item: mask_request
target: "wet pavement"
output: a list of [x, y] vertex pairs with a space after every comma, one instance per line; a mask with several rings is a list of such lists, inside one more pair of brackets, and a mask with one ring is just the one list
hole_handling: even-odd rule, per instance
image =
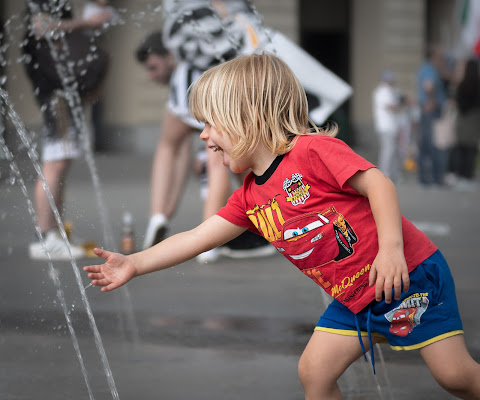
[[[263, 259], [239, 260], [223, 259], [214, 264], [200, 265], [194, 260], [165, 271], [138, 278], [119, 290], [106, 294], [93, 287], [85, 289], [114, 382], [113, 388], [106, 376], [105, 361], [101, 359], [71, 263], [54, 262], [81, 353], [76, 352], [46, 261], [29, 261], [26, 247], [36, 234], [18, 180], [12, 181], [6, 162], [0, 162], [0, 261], [2, 275], [0, 281], [0, 400], [41, 399], [111, 399], [117, 396], [121, 399], [163, 400], [206, 399], [303, 399], [303, 393], [296, 372], [298, 358], [327, 302], [321, 291], [279, 255]], [[475, 251], [478, 240], [480, 192], [465, 193], [443, 190], [422, 190], [417, 186], [413, 175], [407, 175], [398, 188], [403, 213], [426, 232], [441, 249], [449, 262], [455, 279], [468, 349], [480, 361], [480, 344], [477, 291], [480, 272]], [[346, 399], [451, 399], [435, 383], [417, 352], [394, 352], [385, 346], [377, 347], [377, 376], [373, 378], [370, 365], [361, 360], [354, 364], [340, 382]], [[122, 214], [127, 210], [134, 215], [137, 242], [141, 243], [148, 216], [151, 155], [133, 154], [101, 155], [96, 156], [96, 163], [115, 241], [119, 245]], [[102, 245], [103, 230], [91, 179], [85, 163], [79, 160], [74, 166], [66, 191], [67, 216], [73, 223], [74, 235]], [[201, 205], [198, 180], [192, 176], [171, 227], [172, 234], [191, 227], [201, 221]], [[31, 197], [35, 173], [26, 156], [22, 154], [17, 160]], [[96, 260], [78, 261], [79, 268]], [[83, 286], [87, 285], [87, 278], [82, 271]], [[85, 365], [86, 376], [82, 375], [81, 362]]]

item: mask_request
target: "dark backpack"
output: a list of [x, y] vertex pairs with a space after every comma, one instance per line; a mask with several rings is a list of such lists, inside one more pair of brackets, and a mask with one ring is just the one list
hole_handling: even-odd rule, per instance
[[[64, 38], [49, 43], [45, 40], [38, 41], [34, 47], [32, 56], [36, 63], [35, 67], [52, 90], [72, 87], [77, 90], [82, 99], [92, 94], [99, 89], [108, 69], [109, 57], [106, 51], [97, 45], [94, 40], [81, 30], [77, 30], [65, 34]], [[57, 53], [57, 60], [54, 59], [53, 53]]]

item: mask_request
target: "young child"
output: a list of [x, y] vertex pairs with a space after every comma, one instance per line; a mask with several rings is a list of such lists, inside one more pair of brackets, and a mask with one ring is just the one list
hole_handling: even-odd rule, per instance
[[235, 191], [224, 208], [196, 228], [173, 236], [147, 250], [127, 256], [99, 249], [95, 253], [106, 260], [105, 264], [84, 267], [93, 283], [106, 292], [125, 284], [134, 277], [174, 266], [228, 241], [249, 229], [262, 235], [307, 276], [335, 298], [320, 319], [299, 363], [299, 374], [307, 399], [340, 399], [341, 395], [337, 380], [349, 366], [377, 342], [387, 341], [394, 350], [419, 349], [434, 377], [449, 392], [462, 398], [480, 399], [480, 366], [471, 357], [466, 349], [452, 278], [445, 260], [434, 244], [401, 215], [395, 187], [377, 168], [353, 152], [346, 144], [335, 138], [336, 126], [310, 133], [306, 96], [302, 87], [287, 65], [275, 55], [264, 54], [239, 57], [211, 69], [201, 75], [190, 93], [190, 106], [193, 116], [206, 124], [201, 137], [212, 151], [222, 153], [224, 165], [235, 173], [252, 169], [241, 188]]

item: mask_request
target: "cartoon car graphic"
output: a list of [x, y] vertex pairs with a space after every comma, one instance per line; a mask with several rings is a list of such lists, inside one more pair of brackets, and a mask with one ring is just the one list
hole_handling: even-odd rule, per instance
[[329, 262], [342, 260], [354, 253], [353, 245], [358, 241], [356, 234], [340, 212], [339, 214], [333, 206], [322, 212], [311, 212], [291, 219], [285, 222], [282, 228], [282, 236], [275, 244], [278, 250], [285, 256], [293, 262], [301, 269], [317, 267]]
[[418, 308], [407, 308], [403, 309], [400, 309], [394, 313], [390, 325], [389, 331], [393, 334], [403, 337], [407, 336], [413, 329], [415, 325], [415, 315]]

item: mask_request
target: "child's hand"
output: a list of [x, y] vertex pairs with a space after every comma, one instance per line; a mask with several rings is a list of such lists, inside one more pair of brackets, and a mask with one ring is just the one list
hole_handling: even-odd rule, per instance
[[92, 285], [97, 286], [102, 286], [101, 291], [106, 292], [117, 288], [123, 285], [136, 276], [136, 270], [135, 266], [127, 256], [117, 253], [110, 252], [102, 249], [95, 248], [94, 253], [98, 256], [103, 258], [107, 261], [104, 264], [98, 265], [85, 266], [83, 270], [89, 272], [88, 276], [92, 281]]
[[402, 281], [403, 283], [403, 291], [407, 292], [410, 284], [408, 271], [402, 247], [402, 249], [400, 249], [379, 250], [379, 251], [373, 263], [369, 276], [369, 285], [371, 286], [375, 285], [375, 297], [376, 301], [382, 301], [382, 292], [385, 291], [385, 301], [388, 305], [392, 300], [392, 286], [394, 289], [394, 299], [399, 300], [401, 295], [402, 287]]

